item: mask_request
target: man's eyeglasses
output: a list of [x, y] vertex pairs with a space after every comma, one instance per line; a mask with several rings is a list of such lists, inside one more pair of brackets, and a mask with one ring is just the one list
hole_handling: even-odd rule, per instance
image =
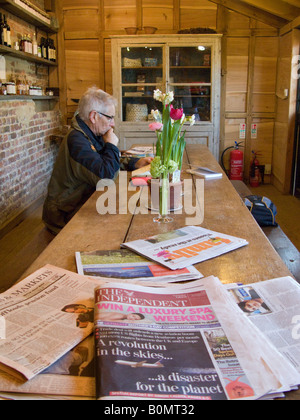
[[110, 116], [101, 112], [97, 111], [94, 112], [96, 112], [100, 115], [104, 116], [110, 121], [111, 121], [116, 117], [114, 116]]

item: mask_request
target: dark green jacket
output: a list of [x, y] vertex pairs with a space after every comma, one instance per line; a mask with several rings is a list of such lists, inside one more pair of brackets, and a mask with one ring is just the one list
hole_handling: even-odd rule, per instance
[[48, 188], [48, 194], [44, 204], [43, 215], [43, 220], [47, 227], [55, 233], [59, 232], [79, 209], [92, 194], [95, 191], [98, 181], [102, 179], [115, 179], [120, 169], [124, 169], [130, 171], [134, 170], [137, 159], [126, 160], [120, 161], [120, 153], [118, 148], [112, 144], [104, 142], [102, 137], [97, 137], [77, 115], [72, 122], [72, 127], [64, 139], [60, 147], [58, 155], [53, 171]]

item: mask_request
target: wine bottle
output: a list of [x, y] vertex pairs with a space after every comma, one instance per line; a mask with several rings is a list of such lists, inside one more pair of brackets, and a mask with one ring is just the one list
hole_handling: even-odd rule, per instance
[[6, 21], [6, 17], [4, 14], [3, 19], [4, 19], [3, 28], [3, 41], [4, 39], [3, 45], [7, 46], [7, 28]]
[[0, 13], [0, 45], [4, 45], [4, 23], [2, 17], [2, 13]]
[[9, 24], [7, 22], [5, 14], [4, 17], [4, 24], [6, 28], [6, 43], [7, 43], [6, 45], [11, 48], [11, 32]]
[[35, 34], [34, 32], [32, 45], [33, 49], [33, 54], [36, 56], [38, 56], [38, 44], [37, 46], [36, 32]]

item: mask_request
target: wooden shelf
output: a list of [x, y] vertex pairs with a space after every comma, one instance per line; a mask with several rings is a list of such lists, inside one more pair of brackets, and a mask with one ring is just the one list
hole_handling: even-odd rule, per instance
[[33, 25], [43, 31], [47, 33], [57, 33], [58, 29], [55, 28], [45, 22], [38, 17], [28, 11], [24, 9], [20, 6], [16, 4], [15, 4], [13, 0], [0, 0], [0, 7], [1, 7], [6, 10], [20, 18]]
[[143, 66], [139, 67], [122, 67], [122, 70], [143, 70], [147, 69], [151, 70], [156, 69], [161, 69], [164, 67], [160, 66]]
[[4, 101], [23, 100], [33, 100], [38, 101], [38, 100], [42, 101], [49, 100], [58, 101], [60, 97], [56, 96], [39, 96], [21, 95], [0, 95], [0, 101]]
[[170, 69], [181, 69], [179, 70], [186, 69], [211, 69], [211, 66], [170, 66]]
[[34, 62], [38, 64], [57, 67], [58, 66], [56, 62], [52, 62], [48, 60], [35, 56], [32, 54], [27, 53], [20, 51], [15, 50], [12, 48], [1, 45], [0, 46], [0, 55], [8, 55], [29, 61]]

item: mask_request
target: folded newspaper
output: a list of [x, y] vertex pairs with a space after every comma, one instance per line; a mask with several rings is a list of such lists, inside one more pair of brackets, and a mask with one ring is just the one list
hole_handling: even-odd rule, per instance
[[121, 246], [129, 249], [172, 270], [181, 269], [227, 253], [241, 247], [248, 245], [248, 242], [244, 239], [238, 238], [195, 226], [188, 226], [183, 228], [154, 236], [144, 239], [123, 243]]
[[118, 250], [96, 251], [88, 252], [76, 252], [76, 256], [77, 270], [79, 274], [84, 275], [109, 279], [114, 280], [122, 279], [127, 280], [149, 282], [154, 280], [161, 283], [168, 282], [175, 282], [199, 279], [204, 276], [193, 266], [173, 271], [158, 264], [150, 261], [135, 253], [126, 249]]
[[94, 298], [94, 288], [99, 285], [99, 281], [76, 274], [50, 265], [44, 267], [0, 295], [0, 315], [5, 334], [0, 341], [0, 369], [10, 374], [28, 379], [32, 378], [50, 366], [87, 337], [93, 332]]
[[230, 299], [226, 289], [217, 278], [211, 277], [185, 285], [176, 285], [171, 288], [152, 288], [114, 283], [108, 283], [95, 289], [95, 295], [96, 392], [97, 399], [170, 399], [231, 400], [269, 398], [290, 390], [300, 381], [298, 372], [293, 367], [249, 320]]
[[291, 277], [284, 277], [256, 283], [244, 285], [226, 285], [232, 300], [237, 306], [264, 335], [277, 349], [283, 355], [287, 358], [300, 374], [300, 286], [298, 282]]
[[[243, 399], [270, 398], [283, 396], [283, 392], [295, 389], [300, 382], [300, 344], [300, 285], [291, 278], [276, 279], [245, 286], [229, 285], [223, 286], [217, 278], [212, 277], [181, 285], [174, 283], [152, 288], [137, 284], [112, 282], [105, 278], [97, 280], [48, 265], [27, 278], [0, 296], [1, 315], [0, 320], [0, 357], [2, 372], [0, 369], [0, 398], [19, 399], [94, 399], [96, 395], [98, 399]], [[11, 372], [22, 374], [22, 379], [12, 376]], [[94, 356], [94, 340], [96, 344], [96, 371]], [[97, 394], [95, 389], [95, 370], [97, 379]], [[95, 335], [89, 335], [93, 329], [95, 320]]]

